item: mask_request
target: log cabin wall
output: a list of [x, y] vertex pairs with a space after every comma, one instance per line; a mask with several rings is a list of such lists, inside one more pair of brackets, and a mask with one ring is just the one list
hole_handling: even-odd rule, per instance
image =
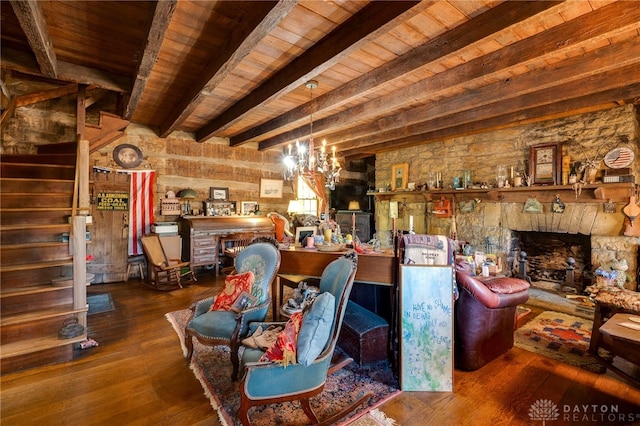
[[[579, 162], [586, 155], [591, 156], [606, 142], [620, 140], [631, 141], [626, 145], [635, 148], [636, 160], [632, 166], [637, 183], [640, 176], [638, 113], [632, 105], [560, 119], [510, 128], [487, 133], [456, 138], [400, 150], [378, 154], [376, 161], [376, 188], [383, 188], [389, 185], [392, 165], [402, 163], [409, 163], [409, 182], [425, 183], [429, 172], [441, 172], [445, 189], [452, 185], [454, 176], [462, 176], [462, 170], [471, 170], [474, 182], [485, 182], [495, 186], [496, 165], [514, 166], [529, 159], [529, 146], [563, 141], [563, 157]], [[626, 259], [632, 279], [626, 287], [636, 289], [639, 238], [622, 236], [624, 215], [620, 212], [629, 200], [616, 202], [616, 214], [604, 213], [601, 200], [575, 202], [572, 191], [563, 191], [562, 200], [566, 204], [565, 217], [573, 216], [554, 228], [553, 232], [591, 234], [591, 261], [594, 268], [611, 258]], [[471, 212], [461, 212], [458, 202], [455, 212], [457, 237], [484, 251], [487, 236], [503, 251], [510, 251], [511, 231], [548, 231], [544, 218], [551, 224], [550, 202], [543, 203], [545, 213], [537, 215], [523, 213], [524, 203], [482, 199]], [[387, 241], [391, 225], [389, 217], [390, 200], [400, 204], [397, 229], [408, 229], [409, 216], [414, 216], [414, 232], [450, 235], [452, 219], [436, 218], [433, 214], [433, 202], [425, 201], [424, 197], [400, 192], [390, 197], [378, 197], [376, 204], [376, 228], [380, 236]], [[580, 222], [586, 212], [591, 212], [592, 218], [586, 226]], [[586, 153], [579, 147], [578, 142], [586, 148]], [[538, 218], [534, 226], [532, 216]], [[605, 166], [601, 163], [600, 176]], [[456, 196], [459, 202], [464, 197]], [[536, 197], [533, 190], [530, 195]]]

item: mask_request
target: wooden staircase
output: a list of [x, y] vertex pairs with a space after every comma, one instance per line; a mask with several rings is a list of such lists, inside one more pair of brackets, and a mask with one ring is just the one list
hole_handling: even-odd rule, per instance
[[[77, 249], [75, 260], [69, 242], [63, 242], [63, 233], [73, 234], [69, 218], [72, 214], [73, 198], [76, 175], [75, 154], [28, 155], [3, 155], [0, 162], [0, 280], [1, 284], [0, 295], [0, 357], [2, 374], [42, 365], [73, 359], [74, 344], [86, 339], [86, 283], [80, 290], [78, 284], [74, 285], [74, 268], [86, 266], [86, 245]], [[69, 339], [58, 339], [58, 332], [67, 319], [75, 319], [85, 327], [85, 334]], [[68, 276], [70, 280], [59, 280]]]

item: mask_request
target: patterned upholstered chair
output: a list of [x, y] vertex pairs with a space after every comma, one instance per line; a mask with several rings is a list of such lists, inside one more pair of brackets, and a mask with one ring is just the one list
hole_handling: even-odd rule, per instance
[[[322, 392], [328, 375], [350, 363], [354, 359], [348, 358], [332, 366], [331, 361], [338, 338], [347, 304], [357, 269], [357, 254], [349, 253], [333, 261], [325, 268], [320, 281], [319, 294], [330, 293], [331, 308], [323, 311], [322, 321], [327, 328], [323, 338], [319, 337], [319, 333], [308, 335], [303, 339], [303, 332], [320, 328], [316, 323], [308, 322], [303, 318], [298, 337], [297, 350], [297, 363], [284, 366], [280, 363], [260, 361], [263, 353], [260, 349], [245, 348], [242, 357], [242, 363], [244, 367], [244, 376], [240, 384], [241, 402], [238, 417], [244, 425], [250, 424], [248, 411], [251, 407], [287, 401], [299, 400], [303, 410], [314, 425], [319, 422], [310, 405], [310, 398]], [[354, 409], [371, 395], [367, 394], [328, 419], [323, 419], [322, 424], [332, 424]], [[317, 346], [315, 351], [308, 351], [301, 347], [301, 340]], [[253, 323], [250, 327], [255, 328], [260, 325], [265, 328], [275, 323]], [[302, 360], [302, 354], [319, 353], [316, 357], [309, 356], [307, 360]], [[309, 313], [313, 312], [318, 302], [317, 298]]]
[[249, 324], [253, 321], [264, 321], [271, 303], [270, 289], [280, 265], [280, 252], [274, 243], [257, 240], [238, 253], [234, 263], [236, 272], [240, 274], [249, 271], [253, 272], [255, 279], [252, 288], [252, 293], [258, 299], [256, 304], [240, 312], [221, 310], [211, 311], [214, 301], [214, 297], [206, 298], [191, 305], [192, 314], [185, 326], [185, 344], [187, 348], [187, 359], [190, 363], [193, 353], [193, 337], [201, 343], [209, 346], [228, 345], [231, 350], [231, 360], [233, 367], [232, 380], [236, 380], [239, 366], [238, 350], [240, 345], [240, 341], [247, 333]]

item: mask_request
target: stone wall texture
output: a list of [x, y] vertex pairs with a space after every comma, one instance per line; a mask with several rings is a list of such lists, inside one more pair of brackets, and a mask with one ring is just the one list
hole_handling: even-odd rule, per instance
[[[496, 182], [495, 172], [498, 165], [505, 165], [508, 169], [528, 161], [530, 146], [562, 141], [563, 164], [603, 156], [611, 144], [632, 147], [636, 153], [636, 160], [632, 167], [637, 180], [640, 176], [640, 150], [637, 112], [633, 106], [624, 106], [603, 111], [505, 129], [483, 134], [466, 136], [379, 154], [376, 160], [376, 188], [383, 188], [390, 184], [392, 165], [402, 163], [409, 163], [409, 182], [426, 183], [429, 173], [441, 173], [444, 188], [451, 186], [455, 176], [462, 177], [462, 170], [471, 170], [473, 181], [493, 186]], [[487, 237], [495, 243], [497, 250], [510, 254], [511, 231], [523, 231], [528, 230], [591, 235], [592, 252], [591, 259], [594, 268], [611, 259], [626, 259], [633, 280], [626, 285], [635, 290], [639, 238], [623, 236], [623, 215], [621, 211], [626, 203], [616, 203], [616, 214], [603, 213], [602, 202], [573, 203], [565, 199], [566, 210], [561, 214], [550, 212], [550, 203], [545, 204], [542, 214], [523, 213], [525, 203], [506, 203], [483, 200], [473, 206], [473, 211], [462, 212], [458, 203], [455, 213], [455, 227], [458, 238], [483, 251]], [[390, 197], [378, 197], [376, 204], [376, 230], [383, 243], [390, 243], [391, 218], [389, 206], [392, 201], [400, 204], [397, 229], [408, 229], [408, 217], [414, 215], [414, 232], [451, 236], [452, 219], [436, 218], [433, 213], [433, 202], [427, 202], [420, 196], [400, 192]], [[601, 175], [605, 167], [602, 162], [599, 169]]]

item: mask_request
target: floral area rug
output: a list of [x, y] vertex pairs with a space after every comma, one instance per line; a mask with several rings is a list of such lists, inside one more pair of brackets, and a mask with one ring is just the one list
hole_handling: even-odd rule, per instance
[[593, 358], [588, 352], [593, 322], [586, 319], [551, 311], [545, 311], [518, 329], [514, 334], [515, 346], [572, 365], [600, 374], [607, 370]]
[[[328, 377], [323, 392], [312, 399], [312, 406], [321, 421], [325, 418], [347, 406], [364, 394], [371, 392], [373, 396], [342, 420], [340, 424], [346, 425], [366, 416], [373, 409], [400, 393], [399, 386], [390, 369], [387, 361], [361, 366], [354, 362]], [[194, 340], [194, 353], [190, 367], [201, 384], [214, 409], [218, 411], [220, 421], [225, 425], [241, 425], [236, 415], [240, 404], [239, 382], [231, 382], [231, 365], [229, 348], [223, 346], [209, 347]], [[308, 424], [308, 420], [297, 401], [255, 407], [249, 410], [249, 416], [253, 425], [286, 425], [291, 426]], [[188, 309], [165, 314], [178, 336], [184, 354], [186, 355], [183, 329], [190, 312]]]

